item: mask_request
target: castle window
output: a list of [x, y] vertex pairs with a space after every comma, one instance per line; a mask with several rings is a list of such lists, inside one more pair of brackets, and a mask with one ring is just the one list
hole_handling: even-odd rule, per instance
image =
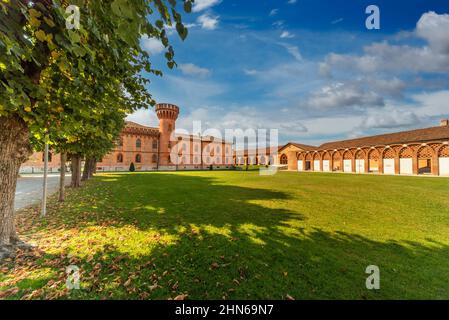
[[137, 154], [135, 158], [135, 162], [137, 163], [141, 163], [141, 155], [139, 154]]
[[122, 163], [123, 161], [123, 156], [120, 152], [117, 156], [117, 161], [118, 163]]
[[157, 149], [158, 145], [157, 140], [153, 140], [152, 147], [153, 149]]
[[152, 158], [152, 162], [155, 163], [157, 162], [157, 155], [155, 154], [153, 154]]
[[141, 148], [141, 139], [138, 138], [136, 141], [136, 146], [137, 148]]

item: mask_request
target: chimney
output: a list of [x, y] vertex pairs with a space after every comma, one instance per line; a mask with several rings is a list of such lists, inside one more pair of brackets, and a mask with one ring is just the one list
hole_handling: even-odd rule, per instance
[[440, 122], [440, 126], [449, 126], [449, 120], [447, 119], [442, 119]]

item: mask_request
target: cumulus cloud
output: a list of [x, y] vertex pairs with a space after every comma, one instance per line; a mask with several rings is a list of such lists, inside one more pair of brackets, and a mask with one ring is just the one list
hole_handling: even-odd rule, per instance
[[358, 86], [341, 83], [336, 83], [329, 86], [323, 86], [320, 90], [315, 92], [307, 99], [306, 106], [313, 109], [323, 110], [326, 109], [342, 109], [350, 107], [360, 107], [360, 108], [384, 106], [384, 99], [373, 91], [368, 91]]
[[199, 12], [217, 5], [221, 3], [221, 0], [195, 0], [194, 3], [192, 10], [194, 12]]
[[154, 38], [143, 37], [142, 40], [142, 46], [145, 51], [152, 55], [156, 55], [162, 52], [165, 48], [164, 46], [158, 39]]
[[183, 74], [201, 77], [205, 77], [209, 75], [210, 74], [210, 70], [194, 65], [196, 64], [189, 63], [185, 63], [187, 64], [181, 64], [177, 67], [181, 70]]
[[449, 14], [444, 14], [440, 15], [433, 12], [429, 12], [422, 15], [417, 24], [414, 34], [427, 42], [427, 45], [421, 46], [399, 45], [394, 45], [387, 42], [374, 43], [365, 47], [363, 55], [358, 55], [338, 54], [332, 53], [327, 56], [324, 63], [333, 69], [344, 69], [357, 70], [366, 73], [376, 73], [382, 71], [391, 71], [404, 73], [409, 72], [415, 73], [422, 72], [445, 73], [449, 71], [449, 38], [446, 31], [449, 30]]
[[217, 28], [219, 21], [219, 17], [217, 16], [213, 16], [207, 13], [198, 17], [197, 22], [200, 24], [201, 28], [208, 30], [213, 30]]
[[293, 34], [288, 31], [283, 31], [280, 36], [280, 38], [293, 38], [294, 36], [294, 34]]

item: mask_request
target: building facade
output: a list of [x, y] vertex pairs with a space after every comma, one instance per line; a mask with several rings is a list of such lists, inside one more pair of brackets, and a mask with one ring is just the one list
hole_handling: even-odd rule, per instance
[[360, 173], [372, 173], [398, 175], [424, 175], [449, 176], [449, 120], [442, 120], [440, 126], [409, 131], [374, 136], [355, 139], [325, 143], [317, 147], [292, 143], [288, 143], [279, 150], [278, 162], [287, 166], [288, 170], [305, 171]]
[[[210, 136], [181, 135], [175, 132], [177, 119], [179, 115], [179, 106], [165, 103], [156, 105], [156, 111], [159, 121], [159, 127], [148, 127], [133, 122], [127, 121], [114, 149], [97, 163], [97, 171], [129, 171], [132, 162], [137, 171], [166, 170], [187, 170], [216, 169], [229, 169], [233, 167], [233, 154], [232, 143]], [[21, 168], [21, 173], [43, 172], [44, 157], [42, 152], [35, 152]], [[57, 172], [60, 168], [60, 155], [50, 153], [48, 165], [50, 172]]]

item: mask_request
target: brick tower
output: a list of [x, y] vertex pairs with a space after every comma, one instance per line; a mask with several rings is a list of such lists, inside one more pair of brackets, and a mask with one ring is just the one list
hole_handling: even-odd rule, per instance
[[[159, 166], [165, 166], [172, 165], [170, 158], [170, 139], [171, 135], [175, 130], [175, 123], [178, 117], [179, 113], [179, 107], [175, 105], [171, 104], [164, 103], [156, 104], [156, 112], [159, 119], [159, 130], [160, 134], [159, 143]], [[172, 144], [175, 142], [173, 140]]]

